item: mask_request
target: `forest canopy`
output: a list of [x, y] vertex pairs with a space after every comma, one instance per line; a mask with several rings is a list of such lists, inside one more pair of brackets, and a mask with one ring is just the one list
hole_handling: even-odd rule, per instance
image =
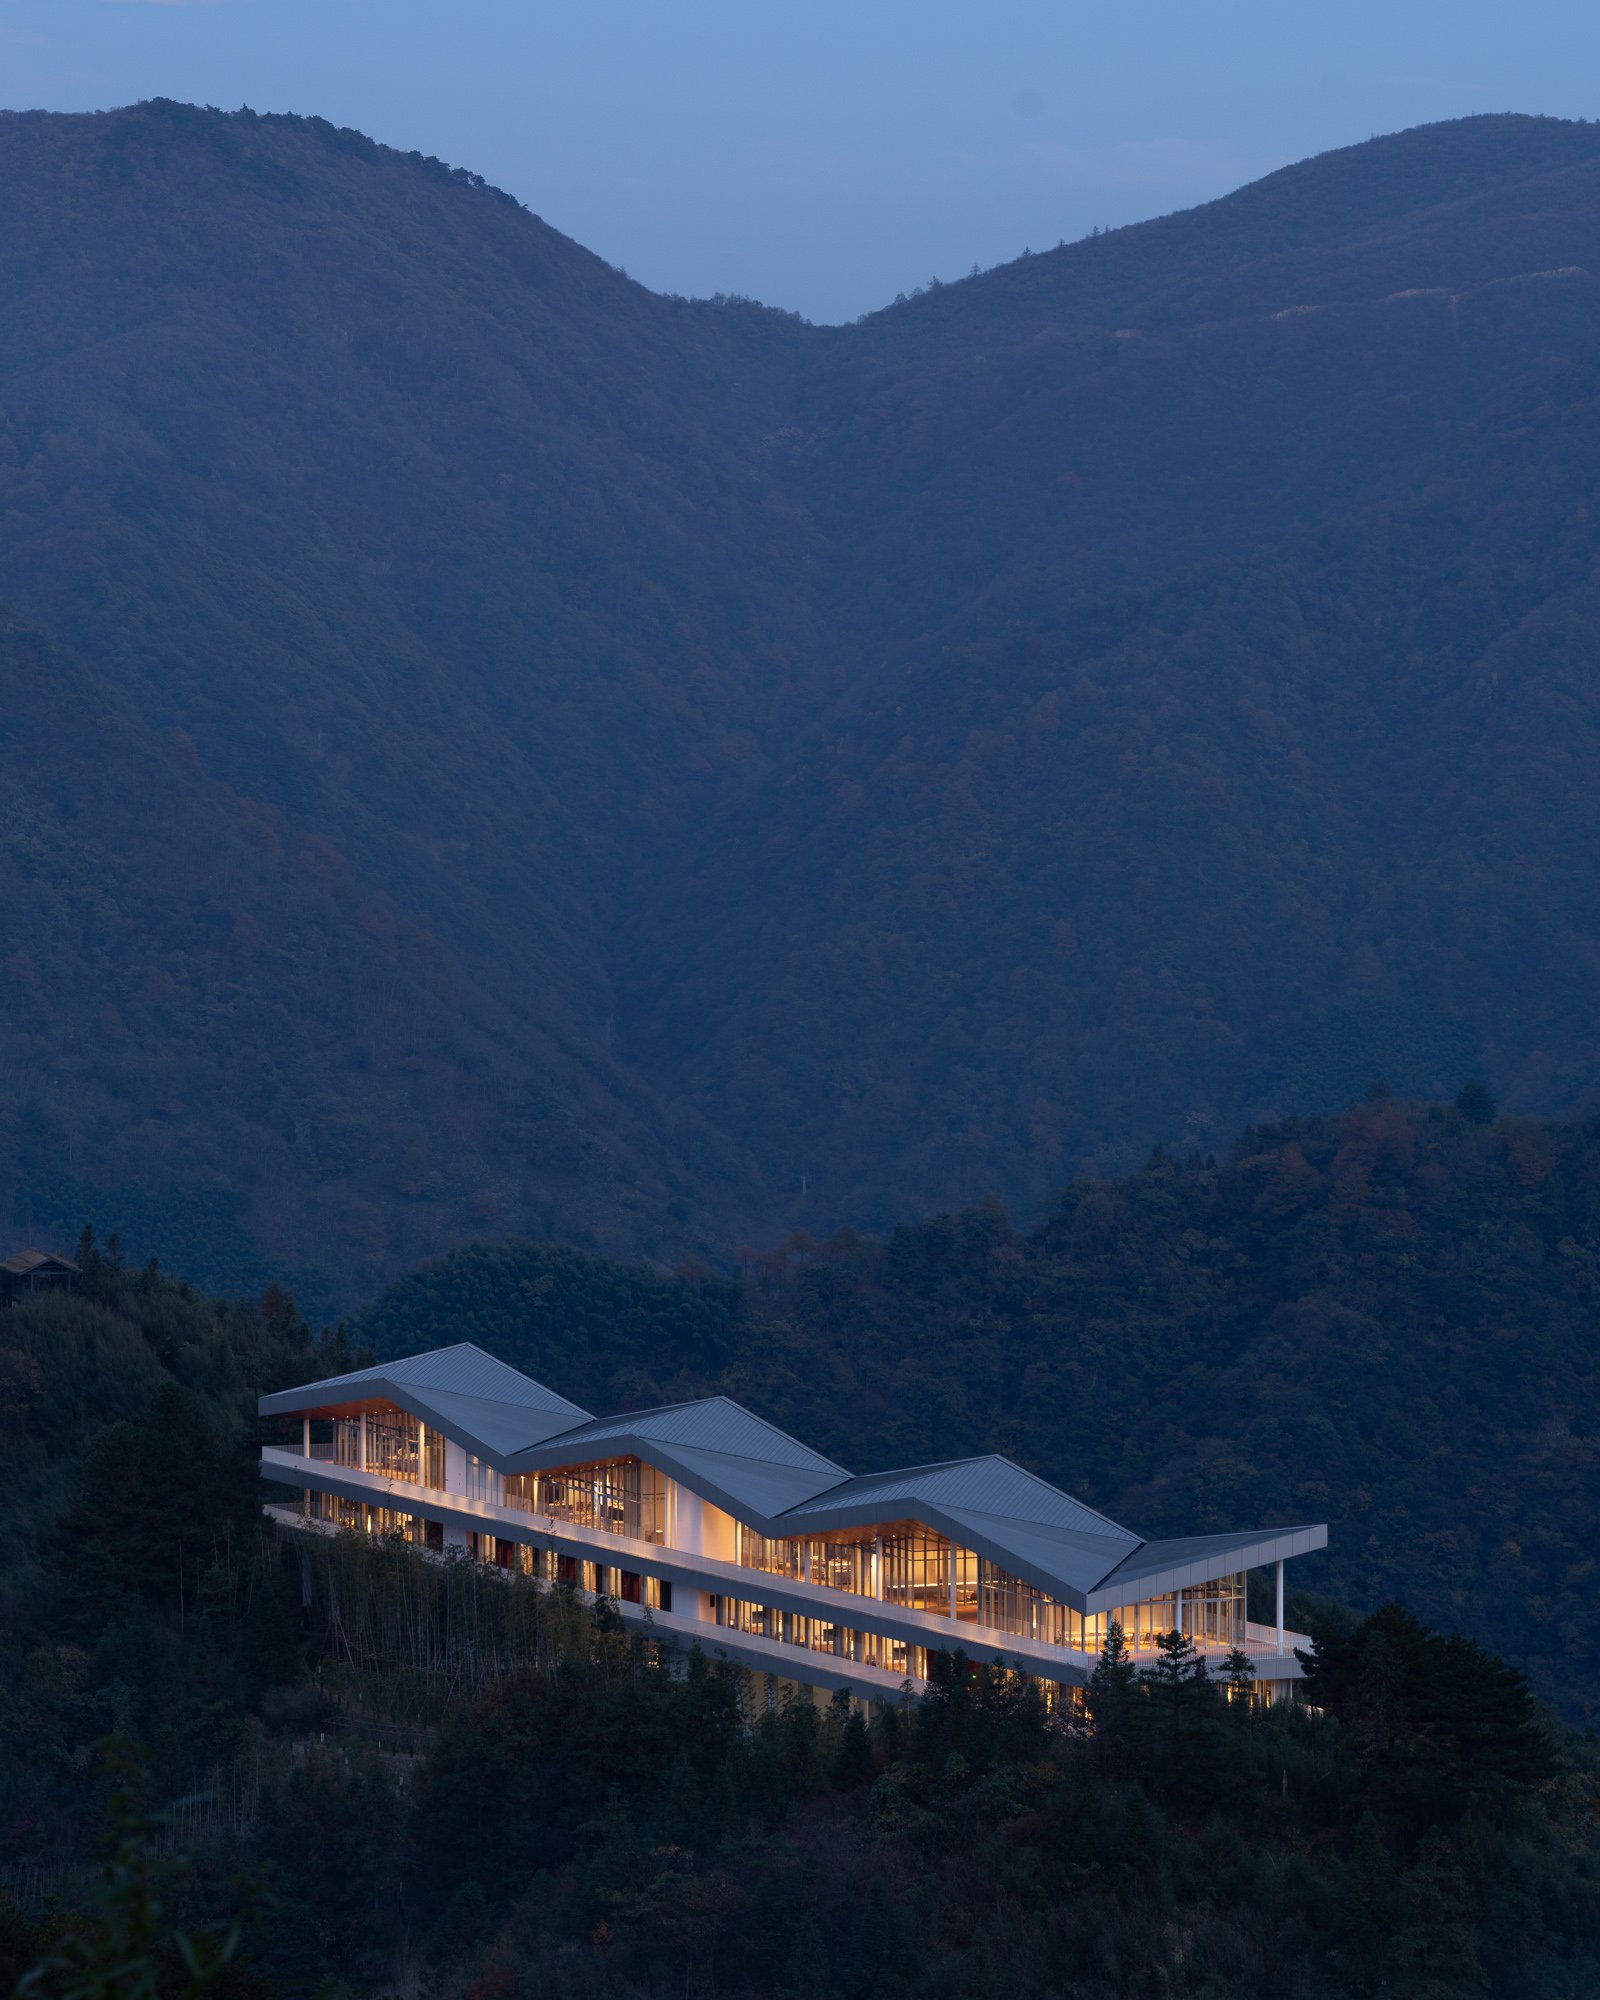
[[867, 1239], [845, 1231], [820, 1242], [802, 1234], [742, 1259], [737, 1282], [695, 1267], [669, 1276], [538, 1243], [469, 1247], [398, 1283], [355, 1323], [358, 1336], [384, 1356], [470, 1339], [599, 1412], [722, 1389], [857, 1472], [997, 1450], [1147, 1536], [1328, 1522], [1329, 1550], [1293, 1565], [1306, 1589], [1368, 1611], [1395, 1597], [1433, 1624], [1462, 1631], [1526, 1667], [1541, 1695], [1586, 1721], [1597, 1713], [1584, 1663], [1599, 1640], [1589, 1528], [1600, 1434], [1600, 1375], [1593, 1336], [1600, 1299], [1600, 1123], [1558, 1124], [1499, 1115], [1481, 1087], [1456, 1103], [1417, 1104], [1380, 1091], [1341, 1114], [1249, 1130], [1220, 1158], [1155, 1154], [1137, 1174], [1074, 1182], [1036, 1229], [1017, 1228], [995, 1201]]
[[1600, 1977], [1595, 1745], [1538, 1709], [1515, 1667], [1396, 1606], [1315, 1612], [1309, 1706], [1254, 1709], [1174, 1636], [1145, 1677], [1110, 1643], [1089, 1687], [1090, 1733], [1048, 1713], [1022, 1678], [937, 1654], [926, 1698], [862, 1713], [625, 1632], [605, 1602], [365, 1534], [285, 1535], [260, 1515], [253, 1402], [258, 1391], [360, 1362], [347, 1340], [316, 1342], [280, 1288], [253, 1305], [219, 1302], [90, 1242], [78, 1292], [0, 1308], [10, 1379], [29, 1383], [30, 1422], [8, 1430], [20, 1500], [0, 1564], [0, 1982], [43, 2000], [134, 1990], [230, 2000], [312, 2000], [336, 1981], [355, 2000], [424, 1986], [445, 2000], [648, 2000], [827, 1993], [1008, 2000], [1019, 1991], [1079, 2000], [1115, 1985], [1138, 2000], [1290, 1989], [1313, 2000], [1372, 1994], [1448, 2000], [1515, 1990], [1537, 2000], [1578, 2000]]

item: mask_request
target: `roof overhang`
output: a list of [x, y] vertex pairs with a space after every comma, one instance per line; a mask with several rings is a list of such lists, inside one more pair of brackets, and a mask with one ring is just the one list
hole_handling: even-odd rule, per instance
[[[477, 1404], [492, 1420], [499, 1413], [515, 1413], [515, 1420], [525, 1420], [527, 1433], [536, 1434], [544, 1420], [547, 1436], [557, 1427], [571, 1429], [563, 1411], [542, 1412], [532, 1405], [510, 1405], [374, 1375], [359, 1382], [314, 1383], [264, 1396], [257, 1403], [262, 1416], [300, 1415], [318, 1419], [350, 1416], [375, 1405], [393, 1407], [417, 1418], [498, 1471], [505, 1472], [528, 1448], [527, 1438], [513, 1446], [498, 1445], [483, 1433], [479, 1412], [466, 1407]], [[330, 1398], [329, 1390], [337, 1386], [338, 1394]]]
[[[822, 1485], [811, 1470], [678, 1444], [646, 1433], [613, 1432], [598, 1440], [559, 1435], [515, 1454], [508, 1467], [513, 1473], [557, 1471], [607, 1459], [630, 1457], [654, 1466], [696, 1494], [771, 1539], [800, 1532], [788, 1524], [789, 1511], [848, 1479], [846, 1472]], [[753, 1504], [748, 1492], [735, 1492], [732, 1475], [747, 1469], [750, 1476], [773, 1488], [771, 1498], [785, 1502], [783, 1506], [763, 1508]]]
[[1328, 1535], [1326, 1523], [1287, 1529], [1258, 1531], [1244, 1536], [1219, 1536], [1145, 1543], [1086, 1594], [1084, 1608], [1091, 1613], [1196, 1586], [1229, 1575], [1326, 1548]]

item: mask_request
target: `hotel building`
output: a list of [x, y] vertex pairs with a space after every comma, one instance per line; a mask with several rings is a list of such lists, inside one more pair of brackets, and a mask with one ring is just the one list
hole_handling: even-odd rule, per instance
[[[1301, 1674], [1294, 1648], [1309, 1642], [1283, 1627], [1285, 1561], [1327, 1545], [1325, 1525], [1148, 1541], [1001, 1457], [989, 1456], [856, 1476], [723, 1396], [599, 1419], [476, 1347], [463, 1343], [262, 1397], [262, 1416], [299, 1420], [298, 1448], [264, 1447], [262, 1478], [299, 1492], [298, 1506], [269, 1508], [287, 1526], [399, 1534], [427, 1549], [464, 1555], [613, 1600], [621, 1619], [798, 1684], [879, 1700], [925, 1684], [929, 1653], [955, 1649], [1036, 1677], [1052, 1700], [1086, 1683], [1113, 1620], [1119, 1622], [1136, 1657], [1149, 1657], [1160, 1634], [1181, 1628], [1214, 1665], [1235, 1647], [1250, 1656], [1261, 1696], [1281, 1696]], [[1248, 1619], [1246, 1576], [1255, 1569], [1271, 1572], [1275, 1623]]]

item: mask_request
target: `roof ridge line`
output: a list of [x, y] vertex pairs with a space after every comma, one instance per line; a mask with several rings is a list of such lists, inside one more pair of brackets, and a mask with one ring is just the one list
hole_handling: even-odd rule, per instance
[[[680, 1399], [676, 1402], [621, 1411], [609, 1416], [590, 1417], [585, 1423], [597, 1425], [616, 1425], [633, 1418], [648, 1417], [715, 1404], [725, 1405], [838, 1471], [846, 1478], [858, 1477], [808, 1443], [724, 1392], [719, 1391], [705, 1396]], [[727, 1452], [726, 1456], [743, 1458], [746, 1454]], [[548, 1442], [554, 1443], [569, 1433], [562, 1433]], [[695, 1449], [718, 1449], [710, 1446], [696, 1446]]]

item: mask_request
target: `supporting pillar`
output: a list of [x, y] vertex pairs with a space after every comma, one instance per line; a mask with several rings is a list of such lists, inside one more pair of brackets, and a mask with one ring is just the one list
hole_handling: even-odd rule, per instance
[[427, 1485], [427, 1429], [425, 1424], [419, 1420], [417, 1438], [417, 1452], [418, 1456], [417, 1479], [419, 1486]]
[[359, 1416], [359, 1469], [366, 1472], [368, 1463], [368, 1431], [367, 1414], [364, 1409]]
[[957, 1552], [953, 1541], [949, 1546], [949, 1616], [953, 1624], [957, 1621]]
[[311, 1455], [310, 1430], [310, 1416], [304, 1416], [302, 1420], [302, 1456], [309, 1459]]
[[1277, 1651], [1280, 1656], [1285, 1652], [1285, 1616], [1284, 1611], [1285, 1589], [1284, 1580], [1285, 1564], [1283, 1559], [1279, 1559], [1276, 1564], [1276, 1639]]
[[1184, 1615], [1185, 1603], [1183, 1590], [1180, 1586], [1176, 1591], [1175, 1606], [1176, 1628], [1181, 1634], [1184, 1630]]

